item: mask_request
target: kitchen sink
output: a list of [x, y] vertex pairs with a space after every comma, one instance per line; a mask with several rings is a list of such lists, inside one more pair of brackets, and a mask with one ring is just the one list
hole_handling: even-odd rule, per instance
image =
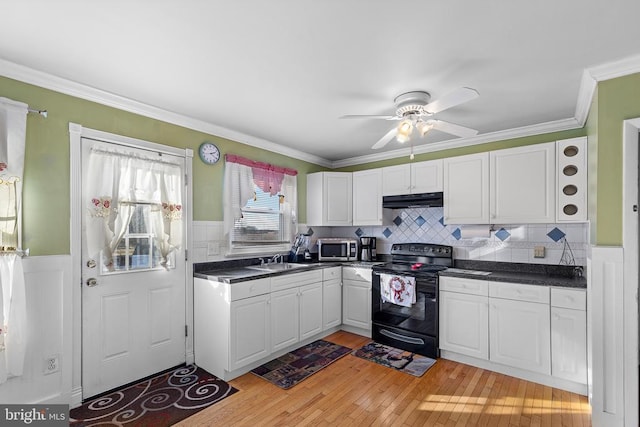
[[297, 269], [304, 268], [308, 268], [309, 266], [304, 264], [282, 263], [272, 263], [274, 264], [269, 264], [249, 266], [245, 268], [261, 271], [277, 272]]

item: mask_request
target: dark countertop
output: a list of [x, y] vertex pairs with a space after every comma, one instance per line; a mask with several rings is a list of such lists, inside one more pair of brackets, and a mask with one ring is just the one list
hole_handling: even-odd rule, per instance
[[[533, 285], [561, 287], [586, 289], [587, 283], [582, 267], [539, 264], [513, 263], [482, 261], [462, 260], [456, 260], [453, 269], [443, 270], [439, 274], [444, 277], [455, 277], [502, 282], [519, 283]], [[481, 272], [488, 272], [491, 274], [478, 274]]]
[[218, 262], [194, 264], [194, 277], [225, 283], [234, 283], [257, 279], [313, 270], [339, 266], [351, 266], [365, 268], [370, 268], [377, 263], [374, 262], [318, 262], [318, 261], [306, 263], [284, 263], [295, 267], [286, 269], [269, 271], [265, 270], [260, 270], [257, 268], [268, 268], [269, 265], [260, 266], [260, 258], [246, 259]]

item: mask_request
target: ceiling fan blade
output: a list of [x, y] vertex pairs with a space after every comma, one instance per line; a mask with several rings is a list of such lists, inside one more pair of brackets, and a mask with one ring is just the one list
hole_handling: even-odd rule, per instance
[[397, 120], [401, 119], [401, 118], [395, 115], [390, 115], [392, 116], [386, 115], [344, 115], [338, 118], [343, 119], [378, 119], [393, 120]]
[[397, 132], [397, 129], [398, 128], [394, 127], [377, 142], [370, 148], [374, 149], [378, 149], [383, 147], [388, 143], [396, 136]]
[[459, 125], [449, 122], [438, 120], [430, 120], [426, 123], [432, 124], [434, 129], [447, 133], [461, 137], [469, 137], [477, 135], [478, 131], [474, 129]]
[[424, 110], [431, 114], [437, 113], [469, 101], [478, 97], [479, 93], [474, 89], [466, 87], [462, 87], [449, 93], [443, 97], [428, 104], [424, 107]]

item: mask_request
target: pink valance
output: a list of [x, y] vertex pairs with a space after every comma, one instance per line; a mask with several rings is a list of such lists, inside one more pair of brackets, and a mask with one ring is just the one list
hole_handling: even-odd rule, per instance
[[262, 162], [252, 160], [239, 156], [230, 154], [226, 154], [224, 159], [228, 162], [238, 163], [247, 166], [254, 168], [258, 168], [266, 170], [271, 170], [288, 175], [297, 176], [297, 171], [293, 169], [282, 167], [277, 166]]
[[267, 163], [255, 161], [240, 156], [229, 154], [225, 154], [225, 161], [251, 167], [253, 176], [253, 180], [258, 187], [263, 191], [272, 195], [278, 194], [280, 192], [284, 175], [296, 176], [298, 171], [291, 169], [272, 165]]

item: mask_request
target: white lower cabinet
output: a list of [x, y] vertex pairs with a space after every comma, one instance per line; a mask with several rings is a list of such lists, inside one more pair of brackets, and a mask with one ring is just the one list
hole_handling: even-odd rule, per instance
[[342, 267], [332, 267], [323, 269], [323, 330], [327, 330], [333, 327], [339, 326], [342, 322]]
[[490, 360], [497, 363], [550, 375], [551, 371], [550, 360], [550, 334], [549, 305], [545, 304], [495, 298], [491, 298], [489, 312]]
[[228, 373], [260, 360], [271, 353], [270, 323], [270, 279], [264, 278], [232, 284], [217, 282], [194, 277], [194, 345], [195, 363], [199, 366], [222, 379], [229, 379]]
[[354, 267], [343, 267], [343, 312], [342, 321], [344, 325], [352, 326], [368, 332], [370, 337], [371, 332], [371, 286], [372, 274], [371, 269]]
[[298, 288], [286, 290], [271, 293], [271, 317], [270, 315], [271, 331], [272, 351], [276, 351], [296, 343], [299, 339], [299, 303]]
[[270, 296], [267, 294], [231, 302], [230, 308], [229, 359], [228, 370], [234, 370], [264, 357], [271, 353], [270, 342], [269, 317], [269, 302]]
[[586, 394], [587, 376], [586, 315], [586, 290], [573, 289], [500, 282], [443, 276], [440, 280], [440, 292], [439, 339], [443, 357], [535, 381], [542, 381], [549, 385], [580, 393]]
[[441, 286], [447, 284], [445, 279], [441, 284], [439, 313], [440, 323], [440, 330], [439, 341], [441, 349], [448, 350], [485, 360], [489, 359], [488, 297], [480, 295], [443, 291]]
[[274, 352], [290, 346], [304, 339], [322, 332], [323, 310], [323, 302], [322, 293], [323, 287], [321, 270], [311, 271], [273, 277], [272, 282], [272, 288], [283, 289], [271, 293], [271, 335], [272, 347], [270, 351]]
[[586, 300], [586, 292], [581, 290], [551, 289], [551, 333], [552, 375], [561, 378], [581, 383], [587, 383], [587, 353]]
[[302, 287], [299, 290], [299, 303], [300, 341], [320, 333], [323, 329], [323, 283], [319, 283]]
[[295, 349], [300, 341], [321, 338], [323, 330], [323, 269], [313, 270], [234, 283], [224, 283], [194, 277], [194, 344], [195, 364], [224, 380], [229, 380], [245, 373], [254, 367], [269, 360], [274, 352], [283, 352]]

